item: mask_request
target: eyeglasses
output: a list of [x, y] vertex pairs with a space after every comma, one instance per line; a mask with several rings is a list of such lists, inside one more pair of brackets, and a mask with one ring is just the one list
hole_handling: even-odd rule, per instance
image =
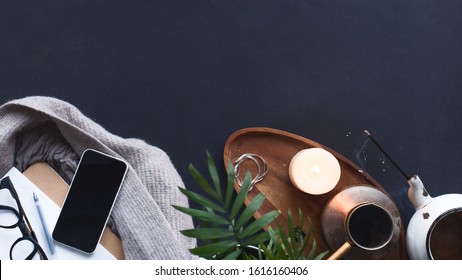
[[31, 260], [37, 253], [43, 261], [49, 259], [40, 245], [28, 219], [20, 202], [19, 197], [9, 177], [6, 177], [0, 180], [0, 194], [7, 197], [0, 206], [0, 228], [13, 229], [18, 227], [22, 234], [22, 237], [18, 238], [11, 246], [9, 254], [11, 260]]

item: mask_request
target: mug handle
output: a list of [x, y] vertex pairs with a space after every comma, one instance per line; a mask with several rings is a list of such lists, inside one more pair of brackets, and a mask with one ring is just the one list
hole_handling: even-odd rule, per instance
[[329, 260], [337, 260], [341, 258], [345, 255], [352, 249], [352, 246], [347, 240], [343, 245], [332, 254], [328, 259]]

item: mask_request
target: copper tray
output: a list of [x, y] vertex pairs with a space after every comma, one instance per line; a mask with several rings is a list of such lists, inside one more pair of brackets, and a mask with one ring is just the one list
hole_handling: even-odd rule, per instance
[[[365, 184], [378, 189], [386, 193], [379, 183], [349, 160], [338, 153], [316, 142], [288, 132], [269, 128], [245, 128], [232, 134], [226, 142], [224, 150], [224, 162], [227, 169], [229, 160], [233, 163], [244, 153], [251, 153], [258, 154], [266, 160], [269, 171], [262, 181], [256, 184], [253, 190], [249, 192], [246, 201], [246, 205], [259, 193], [265, 194], [266, 199], [259, 211], [255, 215], [255, 219], [272, 210], [279, 210], [280, 214], [277, 221], [283, 226], [287, 225], [287, 214], [289, 209], [298, 221], [298, 209], [302, 210], [303, 214], [311, 219], [313, 230], [312, 234], [317, 244], [317, 254], [328, 250], [332, 252], [322, 234], [321, 218], [323, 209], [326, 203], [339, 192], [351, 186]], [[301, 149], [319, 147], [327, 150], [337, 158], [341, 167], [341, 176], [338, 184], [331, 192], [321, 195], [311, 195], [303, 192], [294, 187], [289, 178], [288, 170], [291, 159]], [[404, 227], [402, 227], [400, 241], [396, 247], [385, 259], [407, 259]], [[249, 169], [256, 173], [256, 166], [250, 160], [242, 163], [242, 168]], [[239, 187], [236, 183], [235, 188], [239, 192]], [[305, 233], [309, 228], [304, 228]]]

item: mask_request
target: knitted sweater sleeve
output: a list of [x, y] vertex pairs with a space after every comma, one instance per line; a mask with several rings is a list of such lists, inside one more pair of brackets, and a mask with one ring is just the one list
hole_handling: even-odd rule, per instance
[[165, 152], [138, 139], [125, 139], [110, 133], [101, 126], [82, 114], [76, 107], [59, 99], [48, 97], [35, 96], [12, 101], [7, 103], [0, 107], [0, 148], [4, 154], [0, 160], [0, 173], [4, 174], [13, 166], [15, 155], [15, 140], [17, 135], [27, 130], [51, 123], [56, 126], [63, 137], [79, 157], [85, 149], [92, 148], [125, 159], [129, 164], [129, 170], [111, 214], [111, 218], [114, 224], [114, 230], [120, 235], [125, 253], [127, 259], [188, 259], [193, 257], [187, 249], [195, 246], [195, 240], [185, 238], [180, 234], [179, 230], [193, 227], [192, 219], [174, 209], [171, 204], [187, 206], [188, 202], [178, 189], [184, 185], [177, 171]]

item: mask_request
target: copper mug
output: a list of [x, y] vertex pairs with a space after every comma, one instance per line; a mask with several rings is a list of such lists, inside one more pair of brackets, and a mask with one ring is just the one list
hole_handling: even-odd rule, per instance
[[322, 224], [324, 236], [331, 249], [335, 251], [328, 259], [337, 259], [341, 258], [352, 259], [381, 259], [391, 252], [395, 247], [399, 241], [401, 230], [401, 220], [399, 212], [393, 201], [384, 193], [379, 190], [369, 186], [363, 185], [348, 188], [339, 193], [330, 200], [326, 205], [323, 211], [322, 218]]

